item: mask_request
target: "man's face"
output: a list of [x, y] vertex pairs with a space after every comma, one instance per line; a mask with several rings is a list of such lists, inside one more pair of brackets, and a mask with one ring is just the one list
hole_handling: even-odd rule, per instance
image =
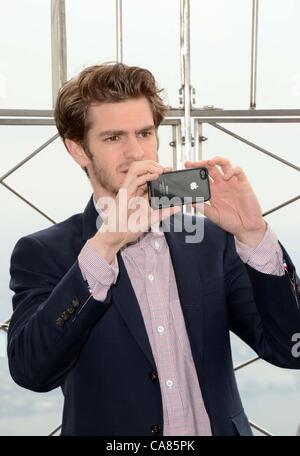
[[87, 136], [90, 160], [90, 164], [87, 166], [94, 191], [96, 197], [111, 195], [116, 194], [121, 187], [129, 167], [132, 162], [139, 160], [158, 160], [157, 153], [157, 138], [151, 109], [149, 103], [145, 97], [137, 98], [115, 103], [105, 103], [98, 105], [94, 105], [89, 108], [89, 120], [92, 124]]

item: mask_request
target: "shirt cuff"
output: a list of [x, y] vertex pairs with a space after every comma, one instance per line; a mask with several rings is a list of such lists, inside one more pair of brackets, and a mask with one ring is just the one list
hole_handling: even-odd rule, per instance
[[263, 273], [281, 276], [285, 274], [283, 263], [283, 253], [278, 241], [276, 234], [272, 230], [269, 224], [267, 224], [267, 228], [264, 237], [258, 246], [254, 247], [250, 247], [235, 238], [235, 243], [237, 252], [243, 262], [246, 263], [253, 268]]
[[105, 300], [108, 291], [111, 286], [116, 283], [119, 271], [117, 256], [116, 255], [111, 265], [108, 262], [102, 258], [93, 246], [87, 240], [78, 257], [78, 261], [83, 277], [87, 282], [94, 299], [101, 301]]

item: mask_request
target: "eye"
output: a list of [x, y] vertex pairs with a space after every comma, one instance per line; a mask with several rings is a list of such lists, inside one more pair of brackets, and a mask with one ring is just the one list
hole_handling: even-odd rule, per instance
[[144, 138], [148, 137], [152, 135], [152, 131], [143, 131], [145, 132], [141, 132], [140, 135]]
[[115, 142], [119, 140], [119, 136], [118, 135], [114, 135], [105, 139], [105, 142]]

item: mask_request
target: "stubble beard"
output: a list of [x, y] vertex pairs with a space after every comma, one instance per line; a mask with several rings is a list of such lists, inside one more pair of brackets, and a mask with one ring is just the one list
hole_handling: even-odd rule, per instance
[[[91, 162], [91, 168], [97, 183], [99, 185], [108, 192], [115, 196], [117, 195], [119, 190], [121, 187], [121, 185], [117, 187], [117, 186], [113, 185], [112, 181], [112, 177], [111, 173], [109, 169], [101, 168], [99, 168], [95, 162], [95, 158], [91, 151], [90, 151], [89, 147], [85, 147], [85, 152], [86, 154], [89, 158]], [[158, 161], [158, 151], [156, 151], [156, 161]]]
[[99, 185], [107, 191], [115, 196], [118, 192], [120, 187], [116, 187], [112, 182], [112, 178], [111, 173], [109, 170], [102, 168], [98, 168], [95, 163], [93, 158], [92, 161], [92, 169], [96, 180]]
[[95, 158], [91, 151], [90, 151], [89, 147], [86, 147], [85, 150], [86, 155], [89, 157], [91, 165], [92, 171], [92, 172], [97, 183], [99, 185], [108, 192], [114, 196], [116, 196], [119, 190], [119, 187], [117, 187], [113, 184], [112, 179], [111, 171], [105, 168], [99, 168], [95, 162]]

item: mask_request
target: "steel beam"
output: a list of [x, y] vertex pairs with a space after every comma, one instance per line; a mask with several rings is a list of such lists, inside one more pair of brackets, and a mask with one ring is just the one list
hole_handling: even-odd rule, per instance
[[66, 38], [66, 25], [65, 4], [65, 0], [51, 0], [51, 40], [52, 62], [52, 104], [53, 108], [55, 105], [57, 94], [60, 87], [67, 79], [67, 61]]
[[256, 99], [257, 77], [257, 60], [258, 38], [258, 16], [259, 0], [253, 0], [252, 11], [252, 32], [251, 55], [251, 76], [250, 99], [250, 108], [256, 108]]
[[123, 23], [122, 4], [122, 0], [116, 0], [116, 50], [117, 62], [123, 62]]
[[191, 85], [190, 78], [191, 80], [190, 69], [191, 65], [190, 56], [190, 0], [181, 0], [180, 5], [180, 53], [181, 57], [180, 61], [181, 65], [181, 89], [183, 92], [182, 100], [183, 98], [183, 131], [185, 140], [180, 159], [182, 166], [185, 160], [193, 160], [193, 153], [191, 145], [192, 140], [191, 123]]

